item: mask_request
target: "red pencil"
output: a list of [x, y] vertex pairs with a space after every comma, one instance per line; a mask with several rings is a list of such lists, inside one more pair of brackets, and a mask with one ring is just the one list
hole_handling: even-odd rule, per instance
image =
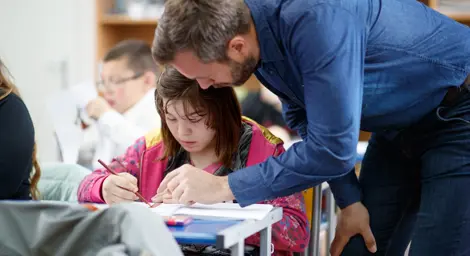
[[[109, 172], [114, 175], [118, 175], [118, 174], [106, 165], [102, 160], [98, 160], [99, 163]], [[135, 192], [135, 195], [140, 198], [139, 199], [145, 203], [149, 206], [152, 206], [151, 203], [146, 200], [139, 192]], [[126, 169], [124, 165], [115, 159], [117, 163], [121, 165], [124, 169]]]

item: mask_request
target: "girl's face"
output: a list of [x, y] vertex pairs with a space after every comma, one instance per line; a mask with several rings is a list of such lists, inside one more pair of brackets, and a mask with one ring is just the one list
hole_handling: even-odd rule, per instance
[[187, 152], [194, 153], [206, 150], [214, 150], [215, 142], [215, 131], [207, 126], [206, 127], [207, 119], [207, 115], [202, 116], [198, 115], [192, 106], [187, 106], [187, 114], [185, 110], [182, 100], [171, 100], [167, 105], [167, 100], [163, 99], [163, 106], [167, 106], [167, 113], [165, 113], [165, 118], [169, 129], [173, 136]]

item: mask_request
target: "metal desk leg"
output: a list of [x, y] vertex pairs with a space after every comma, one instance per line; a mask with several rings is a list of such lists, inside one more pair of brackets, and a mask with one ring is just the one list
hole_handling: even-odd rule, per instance
[[272, 230], [272, 226], [270, 225], [265, 229], [263, 229], [260, 233], [260, 255], [263, 256], [270, 256], [271, 254], [271, 246]]
[[329, 252], [331, 244], [334, 238], [336, 225], [336, 206], [333, 194], [330, 187], [327, 190], [326, 200], [327, 218], [328, 223], [327, 238], [327, 242], [326, 251]]
[[313, 209], [311, 218], [312, 222], [311, 228], [310, 235], [309, 245], [307, 251], [307, 256], [319, 256], [319, 249], [321, 217], [321, 206], [322, 190], [321, 185], [319, 185], [314, 188], [314, 196], [312, 206]]
[[231, 256], [244, 256], [244, 240], [242, 239], [236, 244], [231, 247], [230, 248], [231, 252]]

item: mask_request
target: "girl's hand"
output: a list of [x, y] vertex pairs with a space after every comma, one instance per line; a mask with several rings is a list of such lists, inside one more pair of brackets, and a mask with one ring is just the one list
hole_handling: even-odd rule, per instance
[[134, 193], [138, 191], [137, 183], [137, 179], [129, 173], [120, 173], [117, 175], [111, 175], [106, 178], [103, 183], [102, 188], [102, 195], [104, 200], [107, 204], [111, 204], [123, 202], [134, 201], [139, 198]]

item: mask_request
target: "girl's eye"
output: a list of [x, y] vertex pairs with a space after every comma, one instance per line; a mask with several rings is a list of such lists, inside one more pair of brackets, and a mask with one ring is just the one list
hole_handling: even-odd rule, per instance
[[205, 114], [203, 113], [197, 113], [199, 114], [194, 114], [190, 116], [187, 117], [190, 122], [193, 123], [198, 123], [202, 121], [203, 121], [203, 120], [205, 116]]
[[170, 122], [174, 122], [177, 120], [175, 118], [171, 118], [167, 117], [166, 120]]
[[189, 119], [191, 123], [198, 123], [202, 121], [204, 119], [202, 117], [199, 117], [195, 118], [191, 118]]

